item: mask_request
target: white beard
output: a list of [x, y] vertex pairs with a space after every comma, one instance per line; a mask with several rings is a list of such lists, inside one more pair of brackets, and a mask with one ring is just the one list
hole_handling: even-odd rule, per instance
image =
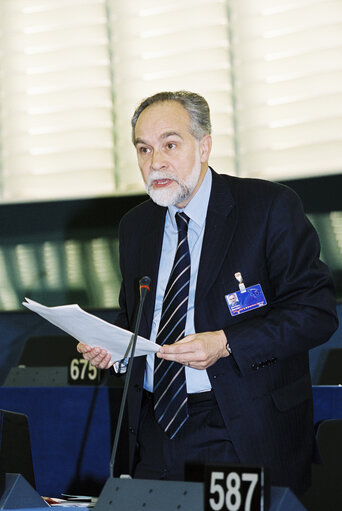
[[[198, 183], [201, 171], [201, 162], [199, 153], [196, 153], [196, 161], [190, 174], [182, 181], [171, 172], [165, 171], [153, 171], [149, 174], [148, 181], [145, 187], [148, 194], [155, 203], [161, 206], [166, 207], [179, 204], [185, 201], [192, 193]], [[172, 185], [165, 188], [155, 189], [153, 187], [153, 181], [159, 179], [172, 179], [177, 186]]]

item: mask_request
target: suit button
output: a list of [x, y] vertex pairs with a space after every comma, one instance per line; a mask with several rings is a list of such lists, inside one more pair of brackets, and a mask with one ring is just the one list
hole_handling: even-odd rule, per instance
[[141, 386], [139, 384], [135, 384], [134, 387], [138, 393], [139, 392], [141, 391]]
[[130, 427], [129, 428], [129, 432], [133, 434], [137, 433], [136, 432], [136, 430], [134, 428]]

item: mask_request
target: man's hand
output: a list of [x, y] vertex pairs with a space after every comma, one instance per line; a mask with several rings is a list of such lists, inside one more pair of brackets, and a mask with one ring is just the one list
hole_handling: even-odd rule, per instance
[[77, 347], [77, 351], [83, 355], [84, 359], [89, 360], [92, 365], [100, 369], [106, 369], [110, 368], [113, 364], [111, 361], [111, 357], [106, 350], [98, 347], [93, 347], [93, 348], [86, 344], [78, 343]]
[[214, 364], [219, 358], [230, 356], [226, 348], [227, 343], [227, 339], [223, 330], [199, 333], [189, 335], [177, 342], [171, 345], [163, 345], [156, 354], [158, 358], [175, 361], [193, 368], [200, 369], [205, 369]]

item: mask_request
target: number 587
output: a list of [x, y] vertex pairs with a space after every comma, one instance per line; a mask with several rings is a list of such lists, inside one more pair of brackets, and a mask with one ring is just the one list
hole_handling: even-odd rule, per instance
[[[227, 474], [225, 479], [225, 473], [218, 471], [211, 472], [210, 487], [209, 493], [214, 496], [209, 498], [209, 504], [212, 511], [220, 511], [224, 510], [233, 511], [250, 511], [252, 510], [251, 506], [254, 493], [256, 487], [259, 479], [259, 474], [255, 473], [244, 473], [240, 474], [236, 472], [232, 471]], [[248, 483], [247, 491], [241, 487], [246, 485], [242, 483]]]

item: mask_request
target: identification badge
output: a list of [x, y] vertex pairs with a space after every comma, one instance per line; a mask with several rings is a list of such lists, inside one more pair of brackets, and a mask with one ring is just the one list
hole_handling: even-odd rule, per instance
[[242, 292], [241, 290], [225, 295], [225, 297], [231, 315], [236, 316], [254, 309], [265, 306], [267, 303], [263, 292], [260, 283], [246, 288]]

